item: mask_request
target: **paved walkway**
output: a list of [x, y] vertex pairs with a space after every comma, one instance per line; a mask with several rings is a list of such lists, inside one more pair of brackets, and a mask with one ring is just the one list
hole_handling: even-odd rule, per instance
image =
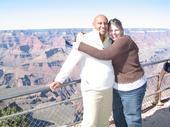
[[[163, 104], [165, 105], [161, 106], [156, 106], [152, 109], [142, 114], [143, 122], [143, 127], [170, 127], [170, 100], [167, 102]], [[108, 127], [115, 127], [115, 125], [113, 124]]]

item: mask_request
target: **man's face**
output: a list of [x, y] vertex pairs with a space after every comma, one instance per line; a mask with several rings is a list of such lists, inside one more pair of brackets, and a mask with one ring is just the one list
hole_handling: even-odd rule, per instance
[[101, 35], [105, 35], [108, 31], [108, 21], [106, 17], [104, 16], [97, 16], [94, 20], [93, 25], [96, 30], [99, 31], [100, 36]]

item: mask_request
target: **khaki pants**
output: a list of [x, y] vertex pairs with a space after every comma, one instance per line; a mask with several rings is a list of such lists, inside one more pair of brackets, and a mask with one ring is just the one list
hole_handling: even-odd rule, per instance
[[108, 89], [100, 91], [82, 91], [83, 101], [84, 114], [83, 115], [83, 120], [81, 124], [81, 127], [108, 127], [109, 125], [109, 124], [108, 120], [111, 114], [112, 106], [112, 88], [111, 88], [109, 89]]

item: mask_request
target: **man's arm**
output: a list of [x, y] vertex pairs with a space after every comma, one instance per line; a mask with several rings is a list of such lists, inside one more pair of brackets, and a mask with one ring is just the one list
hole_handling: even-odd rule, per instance
[[80, 60], [82, 58], [82, 54], [77, 50], [76, 49], [72, 49], [69, 55], [62, 66], [59, 73], [57, 75], [54, 81], [60, 81], [58, 82], [62, 83], [64, 82], [67, 77], [68, 79], [68, 77], [74, 68]]
[[125, 38], [121, 38], [117, 40], [110, 46], [109, 47], [102, 50], [96, 48], [82, 42], [80, 44], [78, 48], [78, 50], [88, 54], [89, 55], [96, 58], [100, 59], [109, 60], [113, 59], [118, 56], [122, 54], [128, 50], [129, 46], [128, 47], [129, 43], [127, 41], [129, 40]]
[[67, 79], [74, 68], [83, 56], [82, 57], [82, 53], [77, 50], [73, 48], [70, 53], [69, 55], [62, 66], [59, 72], [55, 78], [54, 82], [53, 82], [49, 84], [48, 84], [51, 90], [53, 91], [62, 86], [62, 84], [66, 79], [66, 77]]

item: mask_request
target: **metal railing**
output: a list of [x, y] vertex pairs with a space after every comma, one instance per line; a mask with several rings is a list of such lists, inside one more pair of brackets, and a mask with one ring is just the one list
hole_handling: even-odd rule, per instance
[[[7, 107], [2, 105], [12, 106], [10, 104], [15, 102], [15, 106], [19, 106], [23, 109], [13, 114], [4, 115], [0, 117], [0, 125], [7, 121], [12, 124], [19, 120], [17, 119], [24, 120], [20, 123], [25, 123], [25, 125], [15, 125], [18, 126], [39, 127], [54, 126], [73, 126], [80, 122], [81, 122], [83, 113], [82, 101], [81, 92], [79, 86], [80, 80], [76, 80], [69, 82], [65, 83], [58, 93], [54, 93], [50, 92], [50, 89], [46, 86], [38, 86], [14, 88], [8, 88], [1, 90], [0, 95], [0, 99], [1, 109], [2, 107], [6, 108]], [[162, 100], [170, 99], [170, 74], [166, 73], [161, 77], [162, 67], [160, 73], [150, 76], [148, 76], [148, 80], [146, 93], [143, 101], [142, 110], [144, 111], [154, 105], [159, 104], [160, 106]], [[157, 62], [147, 63], [143, 64], [143, 67], [147, 67], [159, 64], [159, 63], [163, 63], [170, 60], [170, 59], [165, 59]], [[44, 92], [54, 97], [51, 99], [47, 96], [40, 96]], [[60, 98], [61, 95], [66, 98]]]

